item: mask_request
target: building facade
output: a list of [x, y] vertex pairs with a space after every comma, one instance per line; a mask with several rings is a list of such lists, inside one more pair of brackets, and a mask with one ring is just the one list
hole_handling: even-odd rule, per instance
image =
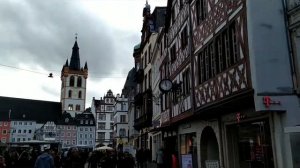
[[2, 143], [6, 143], [10, 141], [10, 121], [6, 120], [1, 120], [0, 123], [0, 140]]
[[128, 98], [124, 97], [126, 96], [124, 95], [117, 94], [115, 101], [114, 108], [114, 123], [113, 127], [114, 133], [114, 143], [113, 143], [118, 150], [123, 151], [123, 145], [128, 144]]
[[93, 99], [92, 106], [91, 108], [95, 110], [96, 116], [96, 145], [112, 145], [113, 141], [113, 122], [114, 122], [113, 118], [114, 110], [115, 96], [114, 96], [112, 91], [108, 90], [106, 94], [98, 100], [97, 101], [94, 97]]
[[89, 109], [84, 112], [80, 114], [76, 115], [75, 119], [77, 126], [77, 146], [81, 147], [85, 147], [93, 149], [95, 146], [95, 140], [96, 124], [94, 116], [91, 112], [90, 109]]
[[67, 148], [78, 145], [77, 144], [77, 125], [76, 121], [71, 115], [71, 114], [65, 111], [58, 120], [56, 126], [56, 138], [55, 140], [61, 144], [62, 148]]
[[[159, 136], [151, 143], [151, 138], [160, 133], [163, 147], [167, 150], [165, 161], [167, 167], [171, 167], [175, 164], [180, 166], [188, 160], [195, 167], [256, 167], [298, 167], [299, 163], [299, 149], [296, 144], [299, 144], [299, 89], [299, 74], [298, 39], [297, 30], [299, 26], [299, 1], [286, 1], [278, 0], [270, 2], [237, 0], [233, 1], [192, 0], [188, 1], [176, 0], [168, 0], [164, 35], [166, 39], [166, 45], [159, 51], [156, 46], [163, 46], [161, 42], [163, 35], [158, 35], [152, 54], [152, 84], [151, 88], [153, 121], [148, 125], [142, 125], [138, 120], [145, 111], [142, 92], [147, 86], [145, 71], [149, 72], [144, 63], [145, 48], [149, 41], [146, 37], [147, 31], [142, 31], [141, 45], [135, 47], [134, 54], [137, 69], [136, 76], [137, 86], [135, 100], [135, 128], [140, 130], [139, 147], [149, 147], [153, 150]], [[160, 111], [156, 106], [153, 101], [157, 94], [160, 98]], [[143, 138], [144, 128], [150, 128], [149, 135]], [[159, 112], [161, 124], [156, 124]], [[162, 81], [170, 81], [170, 88]], [[159, 76], [155, 75], [157, 71], [159, 65]], [[157, 91], [157, 84], [162, 87]], [[144, 12], [148, 9], [146, 5]]]
[[152, 75], [151, 64], [153, 57], [153, 49], [155, 45], [157, 38], [157, 33], [161, 27], [165, 24], [164, 20], [166, 12], [166, 7], [156, 7], [152, 14], [151, 11], [150, 6], [147, 2], [143, 10], [143, 23], [141, 41], [140, 45], [136, 46], [134, 50], [135, 70], [136, 68], [135, 82], [137, 83], [135, 91], [134, 104], [135, 108], [134, 121], [134, 128], [139, 132], [139, 136], [136, 140], [136, 148], [152, 149], [152, 134], [148, 134], [152, 126], [152, 122], [153, 108], [152, 104], [153, 100], [152, 87]]

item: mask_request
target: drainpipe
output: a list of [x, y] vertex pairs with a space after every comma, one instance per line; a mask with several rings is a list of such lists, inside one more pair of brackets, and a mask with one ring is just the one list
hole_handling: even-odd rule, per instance
[[289, 53], [289, 58], [291, 73], [293, 85], [294, 93], [296, 89], [298, 89], [297, 77], [296, 74], [295, 65], [295, 61], [293, 55], [293, 50], [291, 42], [291, 38], [289, 29], [288, 16], [287, 11], [288, 13], [287, 6], [287, 0], [282, 0], [283, 11], [284, 15], [284, 22], [286, 29], [286, 34]]

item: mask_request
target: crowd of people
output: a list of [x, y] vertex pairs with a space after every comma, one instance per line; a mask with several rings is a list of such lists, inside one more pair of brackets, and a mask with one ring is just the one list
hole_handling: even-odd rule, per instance
[[0, 156], [0, 168], [86, 168], [84, 167], [93, 168], [135, 168], [135, 160], [133, 156], [127, 152], [117, 152], [113, 150], [97, 151], [89, 151], [84, 149], [72, 148], [68, 150], [64, 151], [59, 151], [56, 149], [49, 148], [45, 148], [42, 152], [37, 149], [31, 149], [6, 149]]

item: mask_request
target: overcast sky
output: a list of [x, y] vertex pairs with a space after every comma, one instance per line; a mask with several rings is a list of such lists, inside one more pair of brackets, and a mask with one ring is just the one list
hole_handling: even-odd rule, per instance
[[[134, 65], [132, 55], [134, 45], [140, 42], [142, 23], [142, 11], [147, 0], [48, 0], [0, 0], [0, 32], [1, 36], [0, 41], [0, 96], [14, 97], [31, 99], [55, 101], [60, 102], [60, 90], [61, 84], [60, 75], [62, 67], [66, 60], [70, 59], [75, 37], [75, 33], [78, 33], [78, 41], [81, 63], [82, 67], [87, 60], [89, 70], [89, 74], [87, 86], [87, 96], [86, 107], [90, 107], [92, 98], [101, 98], [110, 89], [116, 94], [121, 92], [128, 72]], [[166, 6], [168, 0], [148, 0], [148, 2], [151, 6], [151, 12], [157, 6]], [[48, 73], [53, 73], [54, 78], [48, 78]]]

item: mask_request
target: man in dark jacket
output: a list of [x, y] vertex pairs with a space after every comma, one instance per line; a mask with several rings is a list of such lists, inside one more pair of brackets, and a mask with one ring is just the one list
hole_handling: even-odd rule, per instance
[[41, 155], [40, 154], [36, 160], [34, 168], [54, 168], [54, 162], [53, 157], [49, 154], [49, 150], [51, 149], [45, 149], [43, 153]]

